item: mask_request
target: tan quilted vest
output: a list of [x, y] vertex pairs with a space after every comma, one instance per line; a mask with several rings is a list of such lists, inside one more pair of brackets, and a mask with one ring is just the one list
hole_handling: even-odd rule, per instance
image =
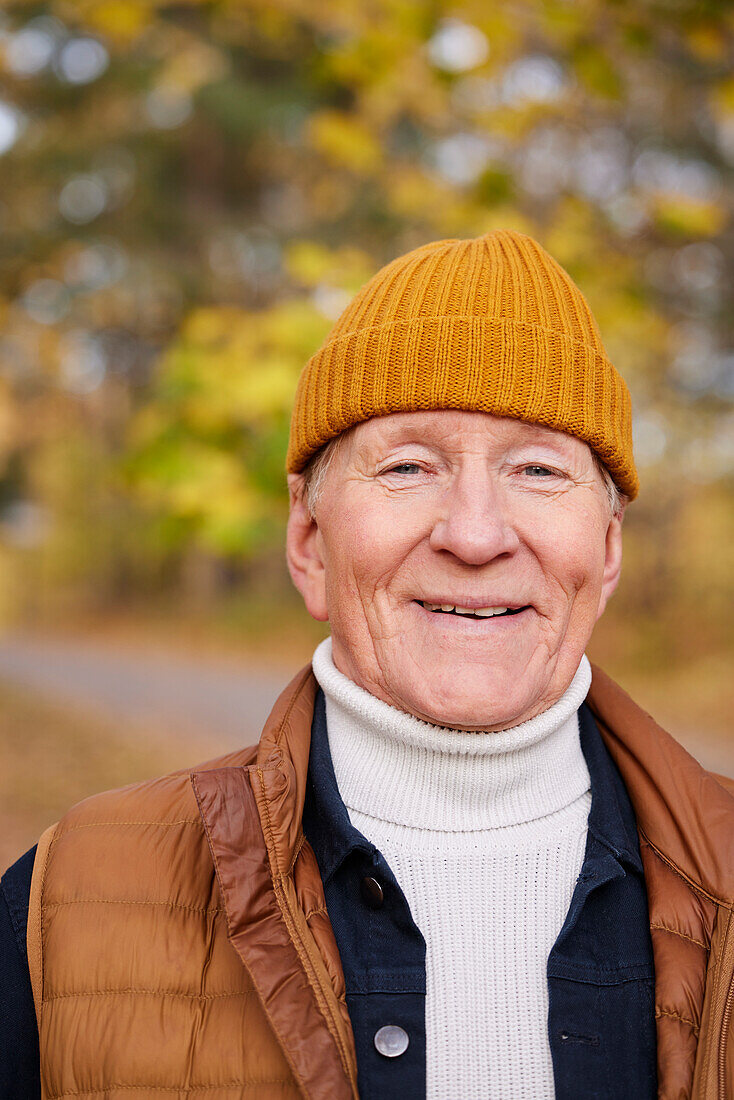
[[[257, 747], [183, 773], [97, 796], [79, 804], [41, 838], [34, 868], [28, 934], [29, 961], [39, 1027], [43, 1099], [165, 1097], [274, 1100], [303, 1096], [319, 1100], [346, 1100], [357, 1097], [354, 1043], [346, 1006], [343, 974], [326, 909], [318, 868], [301, 826], [316, 681], [307, 667], [279, 698]], [[734, 1097], [734, 1044], [728, 1039], [734, 1002], [734, 796], [693, 760], [597, 668], [589, 701], [629, 790], [637, 816], [648, 891], [655, 963], [660, 1100], [727, 1100]]]

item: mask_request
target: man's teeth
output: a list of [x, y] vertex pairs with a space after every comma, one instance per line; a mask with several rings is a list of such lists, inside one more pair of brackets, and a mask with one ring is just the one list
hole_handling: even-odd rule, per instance
[[469, 608], [452, 605], [438, 605], [422, 601], [424, 608], [431, 611], [453, 612], [464, 615], [470, 615], [478, 617], [489, 617], [506, 613], [508, 609], [507, 607], [497, 607]]

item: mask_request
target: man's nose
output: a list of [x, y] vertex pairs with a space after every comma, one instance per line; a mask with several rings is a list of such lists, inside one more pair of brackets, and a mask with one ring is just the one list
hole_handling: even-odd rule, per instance
[[432, 530], [429, 543], [433, 550], [449, 552], [464, 563], [475, 565], [484, 564], [499, 556], [513, 554], [521, 543], [508, 511], [507, 504], [493, 478], [485, 470], [480, 473], [474, 471], [456, 479], [447, 490], [443, 498], [440, 515]]

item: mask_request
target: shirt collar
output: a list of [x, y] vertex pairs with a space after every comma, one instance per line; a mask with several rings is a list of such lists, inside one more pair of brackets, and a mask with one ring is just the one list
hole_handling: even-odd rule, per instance
[[589, 832], [621, 863], [626, 863], [642, 875], [643, 871], [635, 814], [622, 778], [603, 741], [591, 711], [584, 702], [579, 709], [579, 723], [581, 746], [588, 766], [591, 782], [591, 806], [588, 821]]
[[314, 851], [324, 883], [327, 882], [352, 851], [359, 850], [373, 857], [377, 856], [377, 849], [352, 825], [336, 781], [327, 734], [325, 696], [320, 688], [316, 695], [312, 725], [307, 787], [303, 817], [304, 831]]

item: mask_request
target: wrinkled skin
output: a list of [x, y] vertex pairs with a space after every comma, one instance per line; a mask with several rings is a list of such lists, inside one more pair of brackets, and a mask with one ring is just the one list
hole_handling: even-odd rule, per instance
[[[539, 425], [477, 412], [443, 410], [392, 414], [359, 424], [345, 437], [329, 467], [312, 517], [308, 512], [301, 475], [289, 476], [291, 499], [287, 552], [292, 577], [314, 619], [330, 622], [335, 666], [354, 682], [394, 707], [437, 725], [468, 730], [498, 730], [519, 724], [552, 706], [569, 686], [597, 621], [618, 581], [621, 565], [621, 515], [612, 518], [603, 481], [588, 445], [572, 436]], [[477, 619], [426, 610], [419, 601], [467, 606], [524, 608], [518, 614]]]

